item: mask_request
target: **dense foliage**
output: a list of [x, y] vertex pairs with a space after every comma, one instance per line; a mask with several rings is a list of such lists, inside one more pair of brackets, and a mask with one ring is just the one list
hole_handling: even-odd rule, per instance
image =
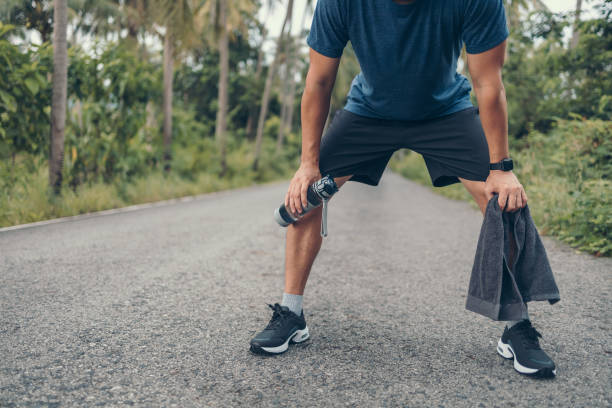
[[560, 120], [549, 134], [533, 132], [528, 135], [527, 140], [529, 146], [516, 153], [517, 162], [521, 164], [518, 174], [522, 181], [530, 190], [530, 196], [533, 200], [534, 212], [548, 233], [552, 233], [566, 242], [588, 251], [602, 255], [612, 255], [612, 122], [595, 119], [590, 120]]
[[0, 141], [0, 154], [2, 159], [13, 158], [17, 152], [43, 153], [47, 147], [46, 141], [49, 130], [49, 110], [51, 93], [47, 76], [50, 71], [51, 48], [48, 43], [36, 48], [24, 51], [7, 40], [14, 26], [0, 24]]
[[599, 8], [599, 18], [582, 22], [580, 28], [579, 44], [574, 49], [564, 44], [564, 28], [570, 26], [572, 21], [569, 17], [544, 12], [534, 13], [517, 28], [513, 29], [508, 45], [509, 55], [503, 72], [509, 108], [509, 134], [520, 138], [531, 130], [546, 132], [550, 129], [556, 118], [570, 118], [572, 113], [578, 114], [584, 117], [592, 117], [608, 120], [612, 117], [612, 39], [612, 6], [605, 4]]
[[[79, 46], [71, 47], [68, 79], [69, 111], [66, 132], [65, 176], [68, 184], [74, 188], [84, 183], [127, 181], [159, 168], [162, 155], [160, 106], [162, 73], [160, 64], [140, 57], [123, 43], [107, 42], [93, 47], [97, 52], [86, 52]], [[4, 160], [21, 153], [46, 154], [49, 130], [50, 80], [51, 48], [47, 42], [39, 47], [26, 48], [15, 45], [7, 39], [14, 27], [0, 23], [0, 59], [10, 63], [0, 65], [0, 136], [2, 140], [0, 154]], [[216, 145], [213, 139], [216, 113], [216, 90], [218, 79], [218, 56], [213, 52], [200, 52], [193, 67], [183, 65], [176, 73], [174, 89], [177, 101], [173, 114], [174, 149], [181, 153], [173, 155], [175, 172], [186, 178], [195, 178], [199, 172], [219, 172]], [[256, 96], [250, 90], [256, 84], [251, 75], [235, 72], [230, 79], [230, 104], [237, 107], [230, 112], [231, 147], [245, 154], [242, 167], [247, 168], [248, 147], [244, 132], [249, 108]], [[238, 64], [254, 56], [253, 50], [243, 41], [238, 40], [236, 47], [232, 48], [232, 64]], [[297, 157], [299, 145], [291, 137], [285, 140], [284, 165]], [[274, 140], [276, 126], [273, 117], [266, 133], [270, 140]], [[274, 98], [271, 107], [273, 114], [278, 112], [278, 104]], [[8, 184], [12, 178], [5, 178], [2, 183]]]

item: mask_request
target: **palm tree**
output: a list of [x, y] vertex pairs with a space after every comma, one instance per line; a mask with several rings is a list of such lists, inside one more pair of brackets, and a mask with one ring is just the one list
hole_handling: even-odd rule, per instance
[[66, 117], [67, 81], [68, 60], [67, 49], [67, 0], [54, 0], [54, 19], [53, 42], [54, 55], [53, 59], [52, 94], [51, 121], [51, 133], [49, 163], [49, 185], [55, 194], [59, 194], [61, 190], [64, 152], [64, 136]]
[[279, 67], [280, 91], [280, 96], [281, 108], [279, 124], [277, 132], [277, 137], [276, 152], [279, 153], [281, 149], [284, 137], [286, 124], [288, 113], [288, 100], [290, 97], [289, 93], [291, 85], [292, 68], [290, 60], [291, 56], [287, 48], [284, 58], [285, 60], [284, 66]]
[[292, 128], [295, 100], [295, 94], [297, 86], [297, 82], [294, 77], [295, 70], [298, 60], [298, 52], [304, 33], [305, 20], [308, 14], [313, 8], [313, 0], [306, 0], [305, 7], [302, 15], [302, 19], [299, 26], [300, 30], [299, 34], [294, 38], [290, 35], [287, 43], [286, 58], [286, 67], [287, 71], [285, 89], [287, 90], [286, 95], [283, 101], [283, 108], [277, 138], [277, 143], [276, 150], [278, 154], [282, 147], [285, 131], [290, 132]]
[[77, 38], [79, 33], [87, 34], [106, 35], [111, 32], [115, 32], [120, 30], [121, 26], [117, 24], [123, 13], [120, 7], [118, 0], [68, 0], [69, 18], [72, 29], [70, 45], [76, 45], [78, 42]]
[[172, 115], [174, 59], [179, 51], [188, 49], [199, 41], [197, 28], [202, 26], [196, 20], [200, 15], [200, 11], [203, 5], [201, 0], [154, 0], [151, 6], [152, 20], [164, 26], [163, 41], [163, 123], [164, 161], [164, 170], [169, 172], [172, 153]]
[[[267, 5], [267, 15], [263, 23], [257, 24], [261, 33], [261, 38], [258, 49], [258, 55], [254, 79], [254, 83], [259, 86], [261, 75], [263, 71], [264, 59], [265, 54], [264, 51], [264, 45], [267, 39], [268, 32], [266, 28], [273, 5], [276, 0], [268, 0]], [[256, 116], [258, 112], [257, 105], [253, 103], [250, 108], [245, 131], [247, 138], [252, 138]]]
[[125, 25], [127, 29], [127, 44], [135, 49], [138, 45], [138, 35], [142, 27], [146, 26], [148, 22], [150, 13], [149, 6], [150, 1], [144, 0], [125, 0], [123, 7], [125, 18]]
[[256, 4], [251, 0], [211, 0], [200, 10], [198, 22], [209, 21], [208, 32], [206, 38], [212, 47], [217, 48], [219, 52], [219, 63], [218, 106], [215, 130], [215, 138], [219, 146], [221, 166], [220, 176], [224, 175], [226, 171], [227, 118], [229, 109], [228, 102], [229, 54], [229, 40], [232, 33], [239, 32], [246, 36], [248, 28], [245, 17], [255, 12]]
[[291, 44], [288, 43], [292, 41], [291, 32], [291, 21], [290, 19], [288, 30], [287, 39], [282, 57], [282, 62], [279, 67], [280, 96], [281, 108], [279, 124], [277, 134], [277, 152], [280, 152], [285, 131], [285, 123], [287, 119], [287, 115], [289, 92], [290, 84], [292, 73], [292, 60]]
[[275, 72], [281, 56], [285, 29], [289, 20], [291, 19], [294, 0], [288, 0], [287, 12], [279, 36], [277, 40], [275, 56], [273, 61], [269, 67], [263, 94], [258, 122], [255, 146], [255, 155], [252, 167], [255, 172], [258, 168], [258, 164], [261, 151], [261, 147], [263, 136], [264, 125], [267, 114], [271, 92], [272, 84]]
[[163, 121], [164, 164], [164, 171], [170, 171], [172, 134], [172, 113], [173, 91], [174, 54], [174, 38], [170, 27], [166, 27], [166, 32], [164, 36], [163, 55], [163, 95], [162, 99]]
[[571, 43], [571, 48], [575, 48], [578, 45], [580, 32], [579, 34], [578, 26], [580, 21], [580, 17], [582, 6], [582, 0], [577, 0], [576, 3], [575, 14], [574, 18], [573, 31]]
[[228, 33], [227, 22], [227, 5], [225, 1], [217, 1], [219, 9], [219, 27], [218, 42], [220, 65], [220, 71], [218, 91], [218, 108], [216, 120], [215, 138], [219, 145], [221, 164], [221, 169], [220, 176], [224, 175], [226, 171], [226, 137], [225, 137], [227, 125], [228, 99], [228, 83], [229, 61]]
[[[17, 26], [35, 30], [40, 34], [42, 42], [46, 42], [50, 40], [53, 33], [53, 1], [49, 0], [0, 0], [0, 20]], [[98, 32], [108, 30], [111, 25], [108, 17], [117, 17], [116, 9], [110, 0], [67, 0], [67, 12], [73, 23], [75, 31]]]

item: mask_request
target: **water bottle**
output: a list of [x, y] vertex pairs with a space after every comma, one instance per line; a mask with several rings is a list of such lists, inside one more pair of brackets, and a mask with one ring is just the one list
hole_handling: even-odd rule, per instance
[[302, 212], [296, 217], [285, 207], [284, 203], [274, 211], [274, 217], [278, 224], [285, 227], [295, 222], [311, 210], [323, 204], [323, 208], [321, 230], [321, 236], [327, 236], [327, 201], [339, 190], [333, 178], [329, 174], [309, 186], [307, 192], [307, 206], [303, 208]]

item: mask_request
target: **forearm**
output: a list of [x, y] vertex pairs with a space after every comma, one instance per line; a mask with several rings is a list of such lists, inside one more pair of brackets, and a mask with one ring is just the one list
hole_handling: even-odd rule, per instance
[[491, 164], [497, 162], [504, 158], [509, 157], [508, 134], [508, 123], [507, 106], [505, 90], [502, 81], [496, 85], [489, 85], [475, 88], [475, 92], [477, 97], [482, 126], [488, 143], [490, 159]]
[[318, 166], [319, 162], [319, 155], [320, 143], [324, 126], [328, 115], [330, 103], [331, 91], [331, 86], [323, 84], [312, 84], [307, 81], [305, 89], [302, 96], [301, 107], [302, 145], [301, 162]]

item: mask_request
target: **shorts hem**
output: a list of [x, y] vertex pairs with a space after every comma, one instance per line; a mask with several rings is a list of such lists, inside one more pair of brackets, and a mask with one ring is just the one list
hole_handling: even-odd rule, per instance
[[459, 177], [467, 180], [474, 181], [480, 181], [485, 182], [488, 176], [484, 177], [481, 175], [450, 175], [444, 174], [442, 175], [436, 176], [432, 178], [432, 185], [435, 187], [443, 187], [458, 183], [460, 183]]
[[355, 173], [356, 172], [346, 171], [339, 172], [337, 171], [329, 171], [325, 172], [321, 172], [322, 177], [329, 175], [333, 178], [343, 177], [351, 175], [351, 178], [346, 181], [351, 181], [360, 182], [369, 185], [373, 186], [377, 186], [380, 182], [380, 178], [377, 180], [368, 175]]
[[375, 180], [368, 176], [358, 175], [357, 174], [352, 176], [349, 180], [349, 181], [353, 181], [362, 183], [373, 186], [378, 186], [380, 179], [376, 180]]

